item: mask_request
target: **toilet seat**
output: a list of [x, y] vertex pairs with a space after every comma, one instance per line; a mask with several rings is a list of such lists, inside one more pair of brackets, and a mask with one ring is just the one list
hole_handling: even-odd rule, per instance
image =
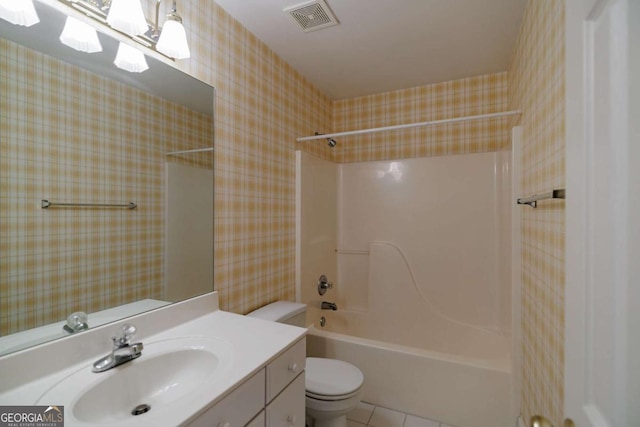
[[308, 357], [306, 360], [306, 378], [305, 382], [306, 392], [306, 396], [312, 399], [327, 401], [335, 401], [348, 399], [356, 395], [361, 391], [364, 378], [362, 372], [358, 368], [351, 364], [343, 361], [332, 359]]
[[361, 390], [360, 388], [352, 393], [345, 395], [331, 396], [319, 395], [311, 393], [307, 391], [305, 396], [310, 399], [329, 402], [333, 401], [346, 400], [350, 398], [359, 394]]

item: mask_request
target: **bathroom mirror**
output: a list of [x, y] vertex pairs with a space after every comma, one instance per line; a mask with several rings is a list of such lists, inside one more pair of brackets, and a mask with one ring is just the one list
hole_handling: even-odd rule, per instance
[[[117, 34], [98, 28], [102, 53], [81, 53], [61, 44], [59, 40], [68, 10], [54, 1], [35, 2], [40, 22], [28, 28], [0, 22], [0, 355], [70, 335], [69, 329], [97, 326], [213, 290], [213, 128], [214, 88], [174, 68], [163, 60], [147, 55], [148, 70], [141, 73], [124, 72], [113, 64], [118, 45]], [[71, 316], [73, 312], [86, 312], [89, 319]]]

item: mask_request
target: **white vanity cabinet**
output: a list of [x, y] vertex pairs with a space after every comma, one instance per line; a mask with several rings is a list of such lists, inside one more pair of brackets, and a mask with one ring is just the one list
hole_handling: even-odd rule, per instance
[[264, 427], [265, 425], [265, 410], [262, 410], [250, 423], [245, 426], [247, 427]]
[[305, 427], [305, 377], [304, 373], [306, 356], [306, 341], [302, 339], [292, 346], [283, 354], [266, 366], [266, 427]]
[[305, 427], [305, 377], [303, 372], [298, 377], [277, 396], [266, 408], [266, 427]]
[[290, 346], [284, 353], [269, 363], [194, 421], [188, 426], [195, 427], [305, 427], [305, 392], [304, 373], [306, 353], [305, 339], [303, 338]]

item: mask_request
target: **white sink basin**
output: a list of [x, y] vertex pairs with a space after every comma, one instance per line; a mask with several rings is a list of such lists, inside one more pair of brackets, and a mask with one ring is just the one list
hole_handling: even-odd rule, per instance
[[[232, 364], [231, 347], [226, 341], [195, 337], [193, 338], [179, 338], [147, 343], [140, 357], [103, 373], [92, 373], [90, 364], [83, 367], [57, 383], [43, 394], [36, 403], [44, 405], [65, 405], [66, 421], [71, 421], [70, 425], [124, 424], [141, 422], [161, 425], [160, 421], [178, 408], [183, 407], [209, 383], [222, 377]], [[149, 412], [134, 416], [131, 412], [139, 405], [149, 405]]]

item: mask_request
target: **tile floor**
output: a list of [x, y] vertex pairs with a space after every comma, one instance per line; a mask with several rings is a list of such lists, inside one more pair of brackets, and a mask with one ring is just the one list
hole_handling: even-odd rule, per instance
[[358, 407], [347, 415], [347, 426], [350, 427], [454, 427], [436, 421], [418, 417], [401, 412], [363, 402], [360, 402]]

